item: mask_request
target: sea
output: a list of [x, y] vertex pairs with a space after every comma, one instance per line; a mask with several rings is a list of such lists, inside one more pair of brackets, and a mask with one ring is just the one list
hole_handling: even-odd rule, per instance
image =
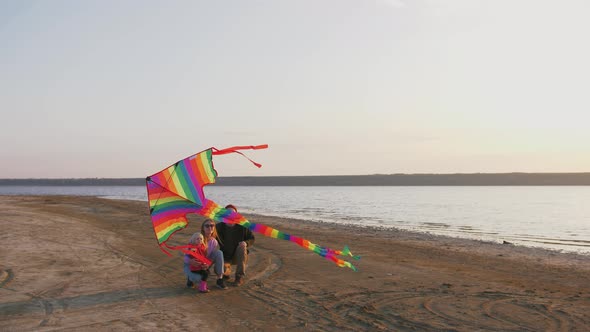
[[[392, 228], [455, 237], [502, 243], [507, 242], [517, 245], [546, 248], [559, 251], [590, 254], [590, 186], [353, 186], [349, 187], [283, 186], [206, 186], [205, 191], [206, 196], [221, 205], [234, 204], [245, 214], [256, 214], [301, 219], [317, 222], [330, 222], [342, 224]], [[92, 196], [115, 199], [145, 201], [148, 206], [145, 186], [0, 186], [0, 195], [75, 195]]]

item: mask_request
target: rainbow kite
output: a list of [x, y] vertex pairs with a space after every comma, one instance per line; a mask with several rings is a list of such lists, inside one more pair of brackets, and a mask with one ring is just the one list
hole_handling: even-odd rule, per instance
[[[360, 257], [352, 255], [347, 245], [341, 251], [319, 246], [305, 239], [284, 233], [268, 226], [253, 223], [231, 209], [226, 209], [205, 197], [203, 190], [203, 186], [214, 183], [218, 173], [213, 166], [212, 159], [213, 155], [221, 155], [231, 153], [243, 154], [237, 150], [254, 149], [265, 149], [269, 145], [260, 145], [258, 146], [237, 146], [221, 150], [210, 148], [181, 160], [161, 171], [146, 178], [146, 182], [151, 219], [157, 241], [161, 249], [166, 253], [170, 255], [164, 248], [185, 251], [188, 246], [170, 246], [166, 243], [174, 233], [188, 226], [187, 214], [191, 213], [198, 214], [219, 222], [238, 224], [251, 230], [269, 237], [291, 241], [302, 247], [310, 250], [342, 267], [348, 267], [356, 271], [355, 267], [349, 262], [342, 260], [337, 256], [350, 256], [356, 259]], [[260, 164], [248, 159], [256, 166], [260, 168]]]

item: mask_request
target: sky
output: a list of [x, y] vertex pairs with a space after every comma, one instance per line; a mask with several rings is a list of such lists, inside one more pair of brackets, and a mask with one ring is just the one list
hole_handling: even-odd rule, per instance
[[0, 178], [123, 178], [148, 176], [190, 155], [211, 147], [268, 144], [270, 149], [244, 153], [264, 166], [259, 170], [238, 154], [214, 157], [214, 164], [220, 176], [348, 175], [411, 173], [590, 172], [590, 46], [588, 42], [590, 2], [583, 0], [546, 1], [542, 0], [363, 0], [75, 1], [0, 0]]

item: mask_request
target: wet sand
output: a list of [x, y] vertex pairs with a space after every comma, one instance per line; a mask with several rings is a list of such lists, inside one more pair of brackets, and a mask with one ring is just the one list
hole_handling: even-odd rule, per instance
[[[203, 294], [186, 287], [180, 256], [168, 257], [157, 247], [145, 202], [107, 200], [90, 197], [39, 196], [0, 196], [0, 323], [1, 331], [98, 330], [132, 331], [141, 330], [291, 330], [508, 331], [584, 331], [590, 327], [590, 257], [515, 246], [433, 236], [393, 230], [385, 230], [317, 223], [248, 214], [249, 219], [336, 249], [348, 244], [353, 252], [363, 257], [355, 263], [360, 272], [337, 267], [332, 263], [289, 242], [258, 236], [252, 249], [246, 285], [225, 290], [216, 289], [210, 279], [211, 293]], [[203, 220], [195, 215], [188, 229], [176, 235], [175, 240], [183, 244]]]

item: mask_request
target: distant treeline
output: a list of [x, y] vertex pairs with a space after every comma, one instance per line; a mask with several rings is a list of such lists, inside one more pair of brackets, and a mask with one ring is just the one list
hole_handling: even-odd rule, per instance
[[[532, 185], [590, 185], [590, 173], [474, 173], [472, 174], [405, 174], [342, 176], [280, 176], [258, 177], [221, 177], [217, 179], [216, 185], [229, 186], [505, 186]], [[145, 178], [86, 178], [82, 179], [0, 179], [0, 185], [23, 185], [56, 186], [138, 186], [145, 185]]]

